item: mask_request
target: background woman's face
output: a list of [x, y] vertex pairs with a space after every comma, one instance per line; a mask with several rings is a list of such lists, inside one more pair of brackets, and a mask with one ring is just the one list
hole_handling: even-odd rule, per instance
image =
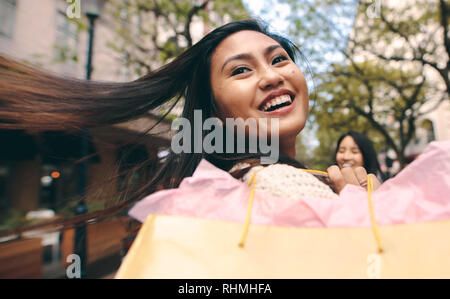
[[355, 168], [360, 166], [364, 167], [364, 159], [362, 154], [358, 146], [354, 140], [351, 136], [347, 136], [342, 139], [337, 152], [336, 156], [336, 160], [338, 164], [339, 168], [350, 167]]
[[279, 130], [280, 142], [286, 137], [294, 138], [305, 126], [308, 110], [308, 94], [306, 82], [303, 74], [279, 43], [264, 34], [254, 31], [245, 30], [232, 34], [222, 41], [214, 51], [211, 61], [211, 84], [213, 93], [220, 112], [219, 119], [240, 117], [244, 119], [253, 118], [257, 120], [261, 118], [267, 118], [270, 125], [270, 118], [279, 118]]

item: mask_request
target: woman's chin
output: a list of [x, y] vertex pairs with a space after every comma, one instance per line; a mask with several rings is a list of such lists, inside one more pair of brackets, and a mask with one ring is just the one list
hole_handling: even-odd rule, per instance
[[304, 121], [299, 122], [297, 118], [295, 121], [283, 122], [285, 121], [280, 121], [279, 133], [280, 139], [294, 136], [294, 137], [298, 135], [304, 128], [306, 122]]

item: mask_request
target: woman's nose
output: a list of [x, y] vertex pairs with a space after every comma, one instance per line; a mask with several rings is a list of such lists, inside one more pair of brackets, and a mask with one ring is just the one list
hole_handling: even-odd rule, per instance
[[270, 88], [276, 87], [283, 84], [283, 78], [277, 71], [270, 67], [266, 67], [261, 73], [260, 86], [260, 88], [264, 90]]
[[344, 160], [345, 160], [349, 161], [347, 160], [352, 160], [353, 157], [351, 153], [349, 152], [345, 152], [344, 155]]

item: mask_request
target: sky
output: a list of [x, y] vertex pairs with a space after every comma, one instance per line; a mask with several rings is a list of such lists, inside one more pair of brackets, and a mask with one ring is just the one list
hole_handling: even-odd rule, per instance
[[[290, 9], [289, 5], [285, 4], [279, 4], [273, 6], [268, 14], [268, 15], [271, 20], [271, 24], [270, 22], [271, 27], [280, 33], [287, 33], [288, 22], [284, 20], [283, 16], [290, 14]], [[251, 12], [258, 16], [261, 14], [267, 1], [259, 0], [242, 0], [247, 5]], [[273, 2], [277, 2], [276, 0]]]

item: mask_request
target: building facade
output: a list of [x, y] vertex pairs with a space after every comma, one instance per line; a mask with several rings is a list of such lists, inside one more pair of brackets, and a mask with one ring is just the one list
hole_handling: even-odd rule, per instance
[[[81, 135], [73, 132], [48, 132], [32, 135], [19, 131], [1, 131], [2, 145], [0, 152], [0, 210], [6, 215], [12, 210], [21, 214], [38, 209], [49, 209], [57, 211], [80, 196], [78, 192], [78, 182], [80, 175], [78, 159], [82, 158], [81, 149]], [[82, 79], [86, 78], [86, 66], [88, 47], [88, 30], [81, 28], [88, 23], [84, 19], [73, 20], [68, 17], [67, 12], [70, 3], [64, 0], [0, 0], [0, 53], [21, 61], [27, 62], [58, 74]], [[92, 157], [87, 162], [87, 198], [101, 198], [107, 201], [125, 186], [120, 177], [108, 179], [127, 167], [131, 167], [144, 159], [153, 159], [158, 164], [158, 153], [162, 152], [170, 146], [170, 122], [163, 121], [155, 130], [163, 133], [157, 136], [147, 136], [136, 140], [137, 136], [155, 124], [159, 115], [149, 111], [148, 115], [136, 120], [117, 125], [89, 130], [89, 153]], [[108, 8], [106, 3], [103, 13], [96, 21], [93, 48], [93, 70], [91, 79], [95, 80], [120, 82], [133, 80], [137, 77], [125, 67], [119, 54], [106, 44], [114, 40], [114, 33], [108, 24]], [[140, 181], [149, 177], [156, 164], [138, 174]], [[115, 168], [118, 161], [123, 161], [121, 170]], [[99, 206], [93, 202], [92, 207]]]

